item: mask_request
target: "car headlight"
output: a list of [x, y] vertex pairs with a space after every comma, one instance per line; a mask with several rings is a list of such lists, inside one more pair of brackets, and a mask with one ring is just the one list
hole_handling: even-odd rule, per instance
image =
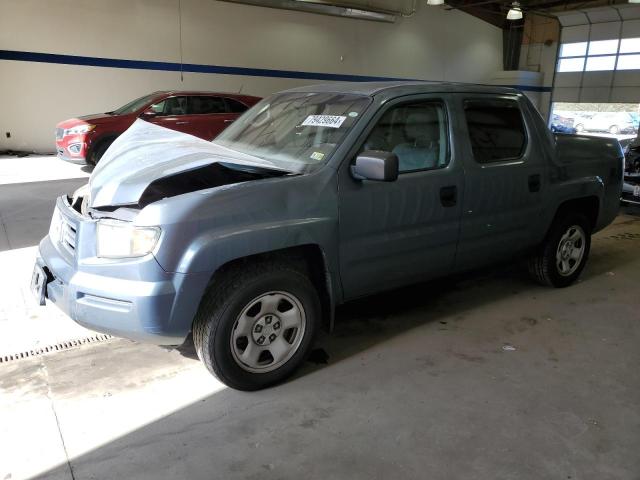
[[159, 227], [138, 227], [126, 222], [115, 221], [111, 220], [100, 220], [97, 225], [97, 256], [105, 258], [117, 258], [140, 257], [151, 253], [159, 239], [161, 231]]
[[84, 125], [80, 125], [67, 129], [64, 130], [64, 135], [66, 136], [71, 135], [75, 135], [87, 133], [91, 131], [96, 127], [95, 125], [87, 124], [82, 124]]

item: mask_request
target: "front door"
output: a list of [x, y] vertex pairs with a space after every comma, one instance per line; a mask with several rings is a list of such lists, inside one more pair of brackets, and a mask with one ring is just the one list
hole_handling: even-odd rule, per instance
[[191, 134], [192, 128], [191, 121], [191, 117], [188, 113], [188, 97], [184, 96], [169, 97], [150, 107], [157, 115], [149, 120], [152, 123], [159, 125], [163, 127], [182, 132]]
[[400, 173], [395, 182], [358, 181], [350, 175], [350, 162], [344, 162], [340, 169], [339, 186], [340, 271], [345, 297], [348, 299], [412, 283], [448, 273], [453, 267], [458, 237], [464, 181], [463, 171], [451, 142], [448, 101], [443, 98], [417, 96], [391, 102], [374, 120], [364, 136], [360, 150], [381, 150], [395, 153], [399, 157]]

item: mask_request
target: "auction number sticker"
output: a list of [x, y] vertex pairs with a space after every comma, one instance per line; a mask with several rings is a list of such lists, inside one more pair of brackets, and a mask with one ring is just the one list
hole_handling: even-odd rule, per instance
[[321, 127], [338, 128], [342, 125], [346, 118], [345, 116], [323, 115], [309, 115], [302, 124], [302, 126], [312, 126]]

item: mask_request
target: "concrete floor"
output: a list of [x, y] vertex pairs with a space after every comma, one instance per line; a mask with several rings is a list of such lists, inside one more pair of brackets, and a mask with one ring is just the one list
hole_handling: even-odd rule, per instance
[[620, 216], [614, 225], [594, 237], [591, 259], [579, 283], [565, 290], [546, 289], [531, 283], [519, 265], [424, 284], [359, 301], [340, 308], [335, 333], [322, 336], [317, 345], [328, 353], [328, 364], [308, 363], [290, 382], [262, 392], [244, 393], [224, 388], [195, 360], [192, 348], [168, 352], [159, 348], [121, 340], [0, 364], [0, 478], [109, 479], [119, 478], [260, 479], [489, 479], [640, 479], [640, 376], [640, 296], [636, 293], [640, 278], [640, 217]]
[[11, 275], [0, 275], [0, 361], [13, 355], [49, 347], [63, 342], [76, 341], [94, 337], [96, 333], [81, 327], [67, 317], [54, 306], [38, 307], [32, 297], [29, 286], [38, 243], [47, 234], [56, 197], [63, 194], [69, 194], [87, 182], [90, 168], [64, 162], [52, 156], [36, 156], [22, 157], [0, 156], [0, 264], [3, 272], [11, 272]]

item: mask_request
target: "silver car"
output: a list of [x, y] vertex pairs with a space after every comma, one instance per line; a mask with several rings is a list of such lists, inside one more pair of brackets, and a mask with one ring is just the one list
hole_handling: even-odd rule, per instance
[[578, 133], [583, 132], [607, 132], [614, 135], [622, 133], [634, 133], [636, 129], [632, 116], [628, 113], [624, 112], [603, 112], [593, 114], [590, 118], [584, 117], [575, 120], [575, 128]]

